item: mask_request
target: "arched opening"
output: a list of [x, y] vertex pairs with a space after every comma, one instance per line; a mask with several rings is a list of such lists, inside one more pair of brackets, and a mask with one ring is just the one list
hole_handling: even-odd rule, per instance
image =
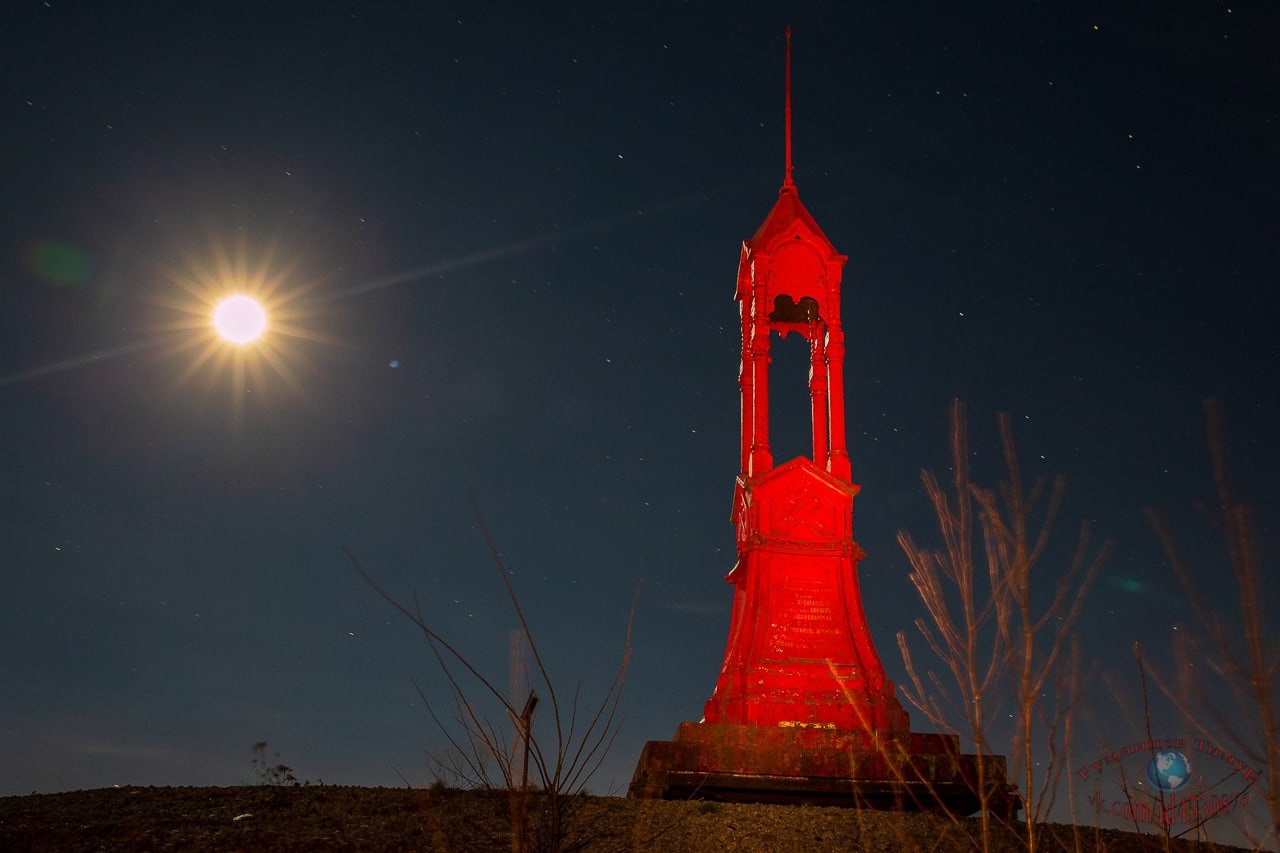
[[799, 456], [811, 459], [813, 451], [812, 412], [809, 383], [811, 345], [803, 335], [792, 333], [784, 336], [774, 333], [771, 339], [769, 373], [769, 436], [774, 465], [781, 464]]

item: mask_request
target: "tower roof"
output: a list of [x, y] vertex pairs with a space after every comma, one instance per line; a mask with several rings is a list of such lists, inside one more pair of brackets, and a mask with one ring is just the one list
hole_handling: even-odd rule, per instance
[[835, 247], [826, 236], [817, 222], [800, 200], [794, 183], [784, 183], [774, 205], [747, 245], [752, 251], [761, 250], [766, 251], [769, 244], [777, 237], [792, 231], [796, 222], [802, 223], [811, 241], [819, 243], [828, 251], [824, 254], [837, 254]]

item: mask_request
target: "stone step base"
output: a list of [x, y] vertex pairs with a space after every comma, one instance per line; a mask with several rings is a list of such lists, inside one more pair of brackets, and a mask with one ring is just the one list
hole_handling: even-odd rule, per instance
[[988, 805], [996, 813], [1012, 817], [1020, 807], [1020, 798], [1008, 781], [1004, 757], [961, 754], [954, 736], [918, 733], [887, 735], [870, 732], [801, 727], [766, 727], [683, 722], [672, 741], [651, 741], [645, 746], [630, 787], [631, 797], [662, 799], [702, 799], [737, 802], [776, 803], [805, 803], [866, 808], [931, 811], [944, 810], [956, 816], [971, 814], [981, 807], [980, 790], [986, 789]]

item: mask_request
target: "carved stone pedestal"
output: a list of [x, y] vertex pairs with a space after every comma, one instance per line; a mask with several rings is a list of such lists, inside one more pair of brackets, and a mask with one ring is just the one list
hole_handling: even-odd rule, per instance
[[699, 799], [731, 802], [788, 803], [900, 810], [947, 811], [955, 815], [969, 815], [980, 808], [979, 792], [985, 788], [993, 812], [1012, 818], [1021, 804], [1015, 791], [1007, 782], [1004, 758], [960, 754], [954, 736], [917, 733], [885, 737], [868, 732], [794, 726], [767, 726], [682, 723], [671, 741], [651, 741], [645, 746], [630, 787], [631, 797], [658, 799]]

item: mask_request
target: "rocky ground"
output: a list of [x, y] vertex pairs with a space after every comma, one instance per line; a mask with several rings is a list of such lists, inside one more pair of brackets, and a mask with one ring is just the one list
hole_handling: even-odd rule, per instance
[[[258, 786], [227, 788], [119, 788], [0, 798], [0, 851], [119, 851], [148, 850], [257, 851], [511, 851], [511, 809], [506, 795], [475, 792], [331, 786], [280, 787]], [[936, 816], [797, 806], [742, 805], [705, 802], [663, 802], [597, 797], [581, 799], [567, 817], [564, 850], [685, 852], [886, 851], [915, 850], [966, 851], [979, 847], [980, 827], [973, 818], [958, 823]], [[1148, 851], [1165, 849], [1163, 837], [1046, 825], [1046, 850]], [[1003, 851], [1025, 848], [1017, 836], [998, 831], [990, 848]], [[1230, 848], [1174, 843], [1172, 850], [1214, 851]], [[529, 825], [538, 831], [543, 810], [535, 805]]]

